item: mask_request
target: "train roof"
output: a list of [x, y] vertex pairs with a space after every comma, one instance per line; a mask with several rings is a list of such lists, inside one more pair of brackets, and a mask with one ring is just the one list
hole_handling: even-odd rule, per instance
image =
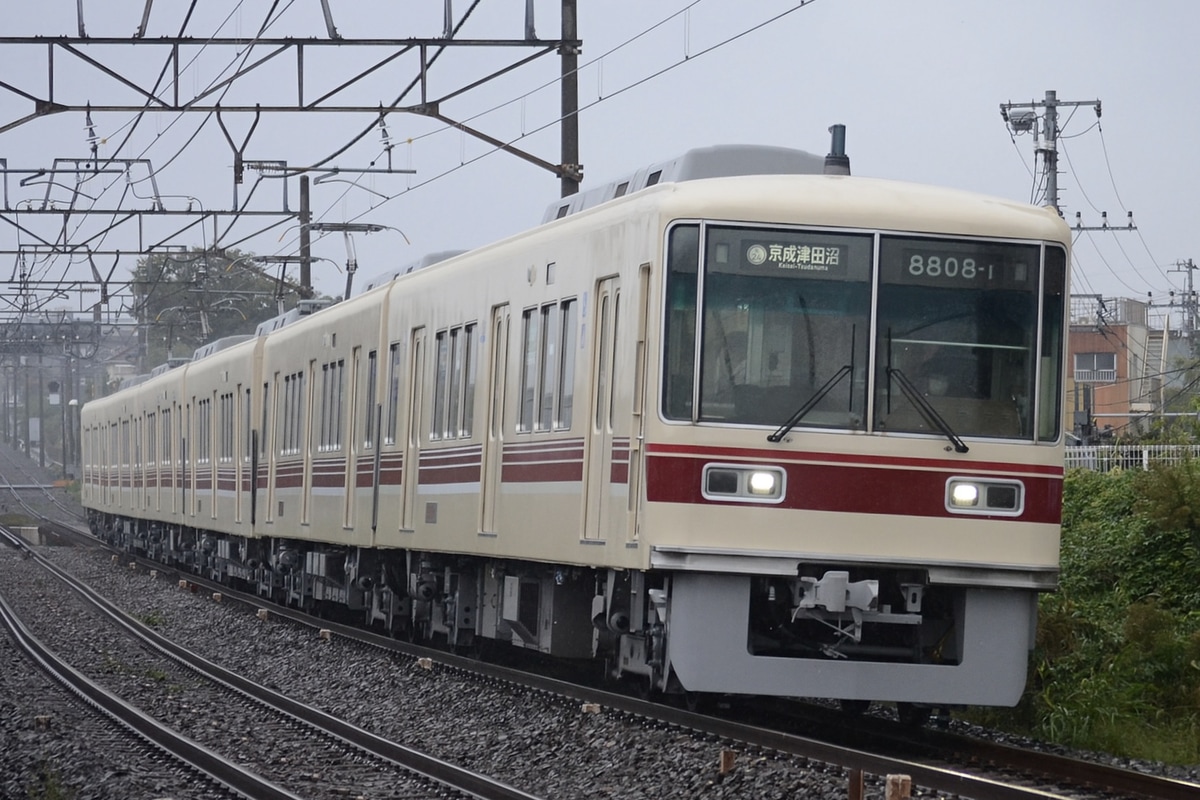
[[441, 262], [469, 251], [458, 249], [451, 249], [428, 253], [416, 260], [396, 269], [372, 277], [355, 295], [362, 294], [390, 282], [396, 278]]
[[227, 336], [201, 346], [195, 350], [191, 360], [196, 361], [244, 341], [255, 338], [259, 334], [241, 334], [239, 335]]
[[333, 304], [334, 300], [327, 298], [300, 300], [295, 307], [282, 314], [261, 323], [257, 326], [254, 336], [262, 336], [285, 326], [325, 308]]
[[548, 206], [542, 218], [543, 223], [562, 218], [600, 204], [662, 183], [681, 182], [710, 178], [770, 174], [822, 174], [825, 170], [826, 159], [803, 150], [765, 145], [717, 145], [689, 150], [678, 157], [653, 164], [600, 186], [557, 201]]

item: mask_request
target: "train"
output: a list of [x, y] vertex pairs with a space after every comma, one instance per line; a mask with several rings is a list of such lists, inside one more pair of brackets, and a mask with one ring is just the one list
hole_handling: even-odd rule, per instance
[[1016, 704], [1024, 692], [1040, 594], [1057, 587], [1063, 472], [1063, 386], [1070, 230], [1055, 210], [949, 188], [855, 176], [836, 141], [829, 157], [768, 145], [703, 147], [549, 206], [541, 225], [488, 246], [444, 253], [373, 280], [362, 293], [330, 303], [307, 302], [249, 336], [222, 339], [81, 408], [82, 500], [95, 534], [137, 552], [298, 607], [341, 614], [396, 636], [467, 650], [498, 645], [594, 664], [641, 691], [693, 698], [739, 694], [837, 699], [848, 707], [891, 702], [911, 714], [937, 707]]

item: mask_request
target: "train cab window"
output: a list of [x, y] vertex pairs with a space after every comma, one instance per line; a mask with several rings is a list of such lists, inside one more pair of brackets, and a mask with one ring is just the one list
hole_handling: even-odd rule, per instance
[[867, 358], [871, 293], [872, 237], [829, 232], [749, 228], [706, 225], [700, 254], [700, 239], [690, 225], [674, 229], [669, 246], [668, 295], [663, 414], [668, 418], [722, 424], [780, 426], [804, 408], [799, 427], [862, 429], [865, 424]]
[[1058, 366], [1061, 362], [1064, 343], [1063, 323], [1067, 301], [1066, 252], [1060, 247], [1046, 247], [1042, 295], [1042, 310], [1041, 345], [1038, 369], [1038, 440], [1056, 442], [1061, 432], [1063, 390], [1062, 383], [1063, 375]]
[[1041, 249], [1038, 245], [883, 236], [881, 243], [874, 428], [880, 431], [921, 432], [956, 437], [1032, 438], [1033, 405], [1038, 321]]

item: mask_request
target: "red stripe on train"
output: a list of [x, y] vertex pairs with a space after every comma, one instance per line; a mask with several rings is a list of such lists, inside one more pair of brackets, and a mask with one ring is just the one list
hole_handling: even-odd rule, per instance
[[677, 455], [711, 459], [751, 459], [768, 462], [824, 462], [828, 463], [880, 467], [914, 467], [950, 470], [956, 473], [988, 471], [1012, 472], [1062, 477], [1064, 470], [1061, 466], [1036, 465], [1007, 462], [967, 462], [955, 460], [820, 452], [807, 452], [762, 448], [731, 448], [665, 444], [648, 444], [646, 448], [648, 455]]
[[[781, 464], [787, 474], [786, 498], [776, 508], [902, 516], [957, 517], [946, 510], [944, 503], [946, 479], [952, 475], [977, 472], [978, 465], [955, 464], [955, 468], [939, 471], [852, 466], [803, 464]], [[723, 505], [731, 503], [706, 500], [701, 494], [704, 459], [662, 456], [647, 457], [647, 499], [652, 502]], [[1057, 523], [1061, 520], [1062, 500], [1062, 479], [1054, 477], [1025, 476], [1025, 512], [1018, 518], [998, 517], [994, 519], [1013, 519], [1025, 522]]]

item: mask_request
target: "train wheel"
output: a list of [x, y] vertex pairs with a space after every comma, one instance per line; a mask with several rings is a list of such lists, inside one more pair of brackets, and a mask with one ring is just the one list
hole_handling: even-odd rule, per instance
[[860, 699], [842, 699], [838, 702], [843, 713], [853, 716], [860, 716], [866, 712], [870, 707], [872, 701]]
[[697, 692], [685, 691], [682, 696], [684, 706], [689, 712], [698, 713], [706, 713], [715, 707], [715, 696], [707, 692]]
[[897, 703], [897, 710], [899, 721], [906, 726], [917, 728], [922, 727], [927, 723], [930, 717], [931, 711], [930, 707], [912, 703]]
[[662, 697], [662, 693], [655, 681], [653, 676], [635, 675], [632, 678], [637, 696], [640, 700], [651, 702], [659, 702]]

